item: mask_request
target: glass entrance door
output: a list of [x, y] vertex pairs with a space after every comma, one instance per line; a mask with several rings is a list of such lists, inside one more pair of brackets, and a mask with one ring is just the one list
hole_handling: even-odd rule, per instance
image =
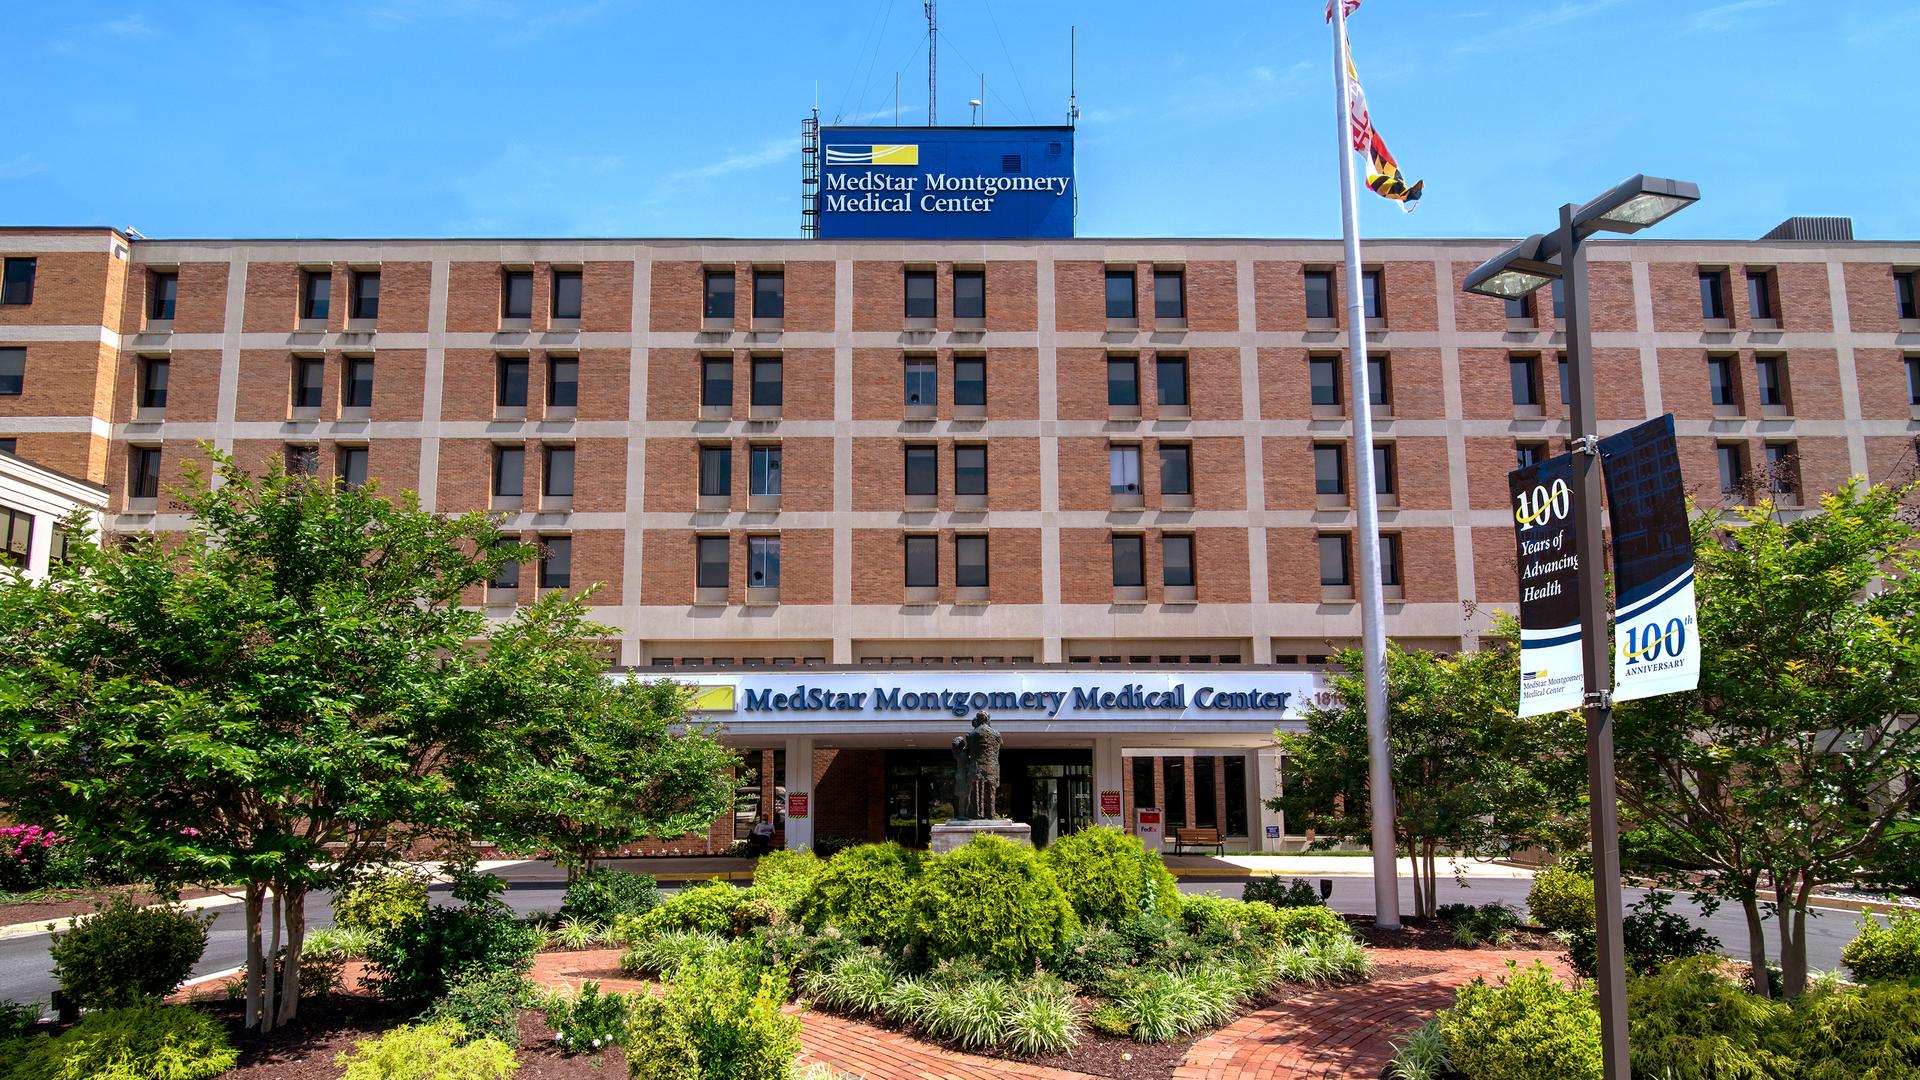
[[908, 848], [923, 849], [929, 846], [931, 826], [951, 819], [955, 812], [952, 796], [953, 769], [951, 755], [904, 751], [887, 753], [885, 771], [886, 837]]

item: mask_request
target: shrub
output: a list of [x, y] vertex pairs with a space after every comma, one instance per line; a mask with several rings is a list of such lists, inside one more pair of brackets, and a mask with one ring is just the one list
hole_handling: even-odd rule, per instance
[[1264, 902], [1280, 908], [1324, 906], [1324, 900], [1309, 879], [1297, 877], [1285, 878], [1268, 876], [1253, 879], [1246, 884], [1242, 897], [1248, 901]]
[[1905, 980], [1920, 976], [1920, 912], [1900, 910], [1892, 913], [1884, 926], [1868, 916], [1862, 916], [1859, 935], [1843, 949], [1842, 959], [1858, 981]]
[[198, 1009], [147, 1002], [132, 1006], [108, 1009], [85, 1016], [81, 1022], [55, 1038], [35, 1038], [15, 1045], [24, 1051], [3, 1075], [12, 1080], [201, 1080], [232, 1069], [238, 1056], [227, 1037], [225, 1025]]
[[50, 830], [37, 825], [13, 825], [0, 828], [0, 892], [27, 892], [55, 885], [77, 883], [59, 879], [65, 876], [57, 872], [61, 862], [54, 857], [66, 842]]
[[1536, 873], [1527, 897], [1527, 909], [1536, 923], [1551, 931], [1571, 931], [1594, 928], [1596, 918], [1596, 902], [1592, 877], [1561, 864], [1544, 868]]
[[637, 942], [623, 956], [620, 963], [622, 970], [631, 974], [652, 975], [672, 975], [685, 965], [726, 949], [728, 940], [710, 932], [695, 930], [668, 930]]
[[354, 1050], [338, 1055], [334, 1064], [346, 1066], [341, 1080], [504, 1080], [520, 1068], [511, 1047], [493, 1038], [470, 1038], [456, 1021], [443, 1020], [393, 1028], [377, 1039], [357, 1041]]
[[1767, 1046], [1788, 1015], [1787, 1006], [1752, 995], [1717, 973], [1719, 958], [1695, 957], [1675, 962], [1657, 975], [1632, 980], [1628, 986], [1629, 1038], [1633, 1070], [1639, 1074], [1679, 1080], [1768, 1080], [1793, 1074], [1793, 1064]]
[[1387, 1067], [1386, 1080], [1440, 1080], [1452, 1067], [1446, 1053], [1445, 1041], [1436, 1022], [1431, 1020], [1412, 1032], [1401, 1041], [1394, 1044], [1395, 1052]]
[[421, 875], [408, 871], [386, 871], [366, 874], [353, 879], [336, 892], [332, 902], [335, 926], [342, 929], [363, 931], [376, 934], [385, 932], [417, 917], [428, 908], [428, 881]]
[[576, 950], [588, 948], [601, 938], [602, 930], [599, 924], [577, 917], [569, 916], [548, 932], [549, 941], [563, 948]]
[[422, 1017], [426, 1020], [452, 1020], [460, 1024], [470, 1038], [495, 1038], [509, 1046], [519, 1045], [518, 1009], [532, 1004], [534, 987], [520, 971], [474, 969], [470, 968], [451, 980], [446, 993]]
[[933, 1035], [970, 1049], [991, 1047], [1001, 1042], [1005, 1033], [1007, 1012], [1012, 996], [1011, 988], [1003, 980], [990, 976], [954, 985], [938, 994], [933, 1000], [924, 1024]]
[[810, 932], [834, 925], [855, 939], [885, 946], [900, 946], [910, 942], [913, 932], [913, 889], [922, 857], [891, 842], [849, 848], [833, 856], [811, 880], [808, 891], [794, 910]]
[[1799, 1080], [1906, 1080], [1920, 1074], [1920, 987], [1897, 983], [1878, 983], [1858, 989], [1817, 992], [1802, 998], [1794, 1008], [1790, 1055], [1802, 1065]]
[[310, 959], [316, 957], [346, 959], [363, 957], [370, 946], [374, 936], [369, 931], [336, 927], [323, 927], [308, 930], [303, 939], [302, 952], [303, 965]]
[[658, 907], [637, 916], [621, 916], [615, 920], [616, 935], [630, 945], [668, 930], [696, 930], [728, 937], [736, 936], [754, 925], [765, 923], [770, 912], [764, 902], [758, 903], [744, 891], [724, 881], [710, 881], [667, 896]]
[[463, 975], [507, 972], [524, 976], [545, 936], [541, 930], [518, 922], [494, 894], [505, 884], [485, 875], [463, 874], [456, 876], [455, 896], [464, 901], [461, 907], [435, 906], [416, 911], [369, 943], [370, 981], [379, 995], [394, 1000], [419, 1003], [445, 996], [450, 983]]
[[1175, 880], [1157, 853], [1147, 851], [1136, 837], [1114, 827], [1092, 826], [1051, 842], [1041, 855], [1042, 862], [1051, 870], [1078, 917], [1084, 922], [1117, 921], [1143, 912], [1172, 917], [1180, 915], [1181, 899]]
[[1436, 910], [1437, 918], [1453, 922], [1455, 942], [1464, 945], [1471, 945], [1483, 942], [1503, 943], [1511, 936], [1511, 932], [1523, 925], [1523, 920], [1517, 911], [1499, 901], [1483, 905], [1455, 904], [1440, 905]]
[[1316, 905], [1279, 908], [1275, 932], [1275, 939], [1284, 944], [1301, 945], [1316, 941], [1355, 940], [1351, 928], [1339, 915], [1326, 907]]
[[1083, 1031], [1083, 1019], [1072, 988], [1054, 978], [1036, 978], [1017, 990], [1009, 1006], [1004, 1027], [1004, 1047], [1014, 1053], [1029, 1056], [1069, 1052], [1079, 1044]]
[[1088, 1019], [1090, 1026], [1105, 1034], [1118, 1037], [1129, 1037], [1132, 1032], [1132, 1022], [1127, 1012], [1114, 1003], [1108, 1002], [1096, 1007]]
[[555, 1042], [566, 1053], [593, 1053], [624, 1041], [632, 1005], [629, 996], [618, 993], [600, 993], [598, 982], [588, 981], [583, 984], [576, 998], [555, 997], [545, 1010], [546, 1023], [555, 1030]]
[[1599, 1080], [1602, 1074], [1598, 1013], [1587, 990], [1565, 987], [1544, 964], [1518, 970], [1510, 962], [1509, 973], [1495, 986], [1479, 978], [1458, 990], [1455, 1005], [1439, 1014], [1438, 1021], [1452, 1067], [1477, 1080]]
[[750, 967], [731, 960], [710, 959], [684, 967], [662, 995], [636, 995], [626, 1052], [631, 1076], [677, 1080], [787, 1080], [800, 1050], [800, 1019], [780, 1013], [789, 976], [781, 970], [760, 971], [756, 977]]
[[1206, 1025], [1216, 1013], [1216, 1003], [1210, 1000], [1212, 988], [1199, 983], [1190, 973], [1156, 971], [1141, 974], [1111, 1003], [1126, 1020], [1132, 1037], [1140, 1042], [1162, 1042], [1172, 1040]]
[[1127, 940], [1117, 931], [1104, 925], [1084, 929], [1065, 940], [1051, 961], [1050, 967], [1068, 979], [1083, 985], [1099, 988], [1113, 981], [1120, 973], [1130, 969], [1137, 959]]
[[[1195, 894], [1182, 897], [1182, 917], [1189, 933], [1202, 934], [1224, 931], [1232, 942], [1246, 942], [1259, 948], [1278, 943], [1292, 913], [1330, 912], [1323, 908], [1294, 908], [1282, 910], [1263, 903], [1251, 903], [1210, 894]], [[1343, 922], [1339, 932], [1345, 932]]]
[[[1623, 921], [1623, 950], [1629, 970], [1644, 976], [1654, 975], [1673, 961], [1687, 957], [1713, 954], [1720, 948], [1719, 940], [1704, 930], [1694, 927], [1685, 917], [1666, 911], [1673, 898], [1669, 893], [1653, 892], [1634, 905]], [[1568, 945], [1569, 964], [1582, 977], [1593, 978], [1596, 970], [1596, 936], [1591, 928], [1573, 930]]]
[[41, 1005], [37, 1001], [19, 1002], [8, 999], [0, 999], [0, 1041], [30, 1033], [40, 1020], [43, 1012]]
[[868, 1015], [881, 1010], [887, 1002], [896, 971], [894, 965], [875, 948], [864, 948], [840, 957], [829, 966], [809, 972], [802, 981], [802, 988], [822, 1006], [855, 1015]]
[[766, 901], [783, 914], [791, 913], [808, 892], [812, 882], [827, 864], [809, 850], [780, 850], [761, 855], [755, 867], [751, 892], [755, 897]]
[[49, 949], [57, 981], [70, 998], [84, 1009], [132, 1005], [140, 999], [165, 996], [186, 979], [205, 951], [212, 914], [197, 918], [178, 906], [143, 907], [120, 895], [90, 916], [71, 920], [67, 932], [54, 935]]
[[606, 867], [596, 867], [577, 874], [567, 886], [559, 913], [561, 920], [575, 919], [590, 924], [609, 925], [620, 915], [640, 915], [652, 910], [661, 903], [661, 893], [655, 878], [651, 875], [630, 873]]
[[1037, 957], [1052, 954], [1076, 925], [1073, 909], [1053, 876], [1031, 848], [997, 837], [981, 835], [951, 852], [925, 859], [916, 890], [915, 929], [931, 958], [974, 956], [992, 968], [1013, 972], [1030, 970]]

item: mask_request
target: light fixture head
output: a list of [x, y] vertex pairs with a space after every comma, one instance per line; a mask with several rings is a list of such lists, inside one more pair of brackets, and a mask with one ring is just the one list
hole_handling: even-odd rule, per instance
[[1513, 299], [1530, 294], [1560, 276], [1560, 268], [1549, 261], [1552, 257], [1546, 237], [1536, 233], [1468, 273], [1463, 283], [1463, 291], [1505, 299]]
[[1580, 208], [1574, 215], [1574, 226], [1584, 232], [1604, 231], [1627, 234], [1637, 232], [1661, 221], [1698, 200], [1700, 196], [1697, 184], [1642, 175], [1630, 178]]

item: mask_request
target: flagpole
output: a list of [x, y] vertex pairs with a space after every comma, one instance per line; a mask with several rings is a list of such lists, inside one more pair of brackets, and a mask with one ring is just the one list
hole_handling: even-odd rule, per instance
[[1347, 331], [1352, 409], [1352, 441], [1355, 460], [1358, 556], [1366, 715], [1369, 753], [1369, 783], [1376, 926], [1395, 930], [1401, 926], [1396, 854], [1395, 809], [1387, 718], [1384, 613], [1372, 431], [1371, 394], [1368, 373], [1363, 281], [1356, 193], [1345, 3], [1335, 0], [1329, 5], [1334, 16], [1334, 68], [1338, 113], [1339, 169], [1346, 270]]

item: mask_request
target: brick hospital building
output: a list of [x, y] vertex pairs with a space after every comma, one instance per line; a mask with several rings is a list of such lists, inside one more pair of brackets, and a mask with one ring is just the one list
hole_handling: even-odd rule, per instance
[[[1371, 350], [1389, 634], [1410, 647], [1461, 648], [1517, 597], [1506, 471], [1564, 448], [1563, 329], [1544, 290], [1536, 307], [1462, 294], [1463, 275], [1504, 244], [1480, 240], [1381, 241], [1367, 246], [1365, 327], [1346, 327], [1339, 243], [1313, 240], [143, 240], [103, 228], [0, 230], [0, 450], [107, 489], [109, 532], [181, 528], [169, 489], [206, 441], [256, 468], [268, 463], [417, 494], [434, 511], [494, 510], [545, 553], [470, 599], [502, 617], [543, 590], [600, 586], [592, 599], [625, 667], [702, 684], [701, 708], [745, 751], [739, 814], [679, 848], [722, 846], [768, 815], [791, 842], [892, 837], [918, 844], [946, 813], [948, 744], [976, 703], [992, 702], [1008, 745], [1004, 805], [1045, 838], [1158, 805], [1170, 824], [1220, 829], [1230, 847], [1275, 848], [1299, 839], [1263, 802], [1282, 780], [1271, 731], [1296, 724], [1331, 649], [1357, 639], [1346, 340], [1362, 331]], [[1882, 480], [1911, 471], [1920, 424], [1920, 244], [1817, 239], [1799, 218], [1759, 242], [1613, 241], [1592, 246], [1594, 338], [1604, 430], [1674, 412], [1688, 485], [1706, 506], [1745, 502], [1761, 486], [1790, 507], [1861, 473]]]

